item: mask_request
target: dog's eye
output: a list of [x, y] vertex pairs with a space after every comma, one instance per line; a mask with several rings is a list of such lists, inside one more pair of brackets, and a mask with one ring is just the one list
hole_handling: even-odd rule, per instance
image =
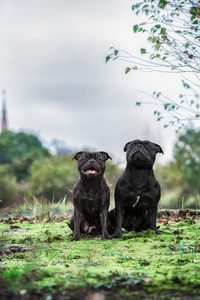
[[149, 143], [145, 143], [145, 146], [149, 148], [151, 148], [151, 145]]

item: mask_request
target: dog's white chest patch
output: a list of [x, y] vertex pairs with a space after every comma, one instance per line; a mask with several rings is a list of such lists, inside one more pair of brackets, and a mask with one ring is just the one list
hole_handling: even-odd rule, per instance
[[136, 206], [140, 199], [140, 196], [138, 196], [136, 201], [133, 205], [132, 207], [134, 208]]

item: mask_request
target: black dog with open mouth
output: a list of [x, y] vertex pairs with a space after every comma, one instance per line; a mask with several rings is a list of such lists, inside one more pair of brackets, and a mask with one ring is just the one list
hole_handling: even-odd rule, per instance
[[112, 210], [109, 214], [113, 224], [115, 227], [113, 238], [121, 237], [122, 233], [122, 227], [129, 231], [133, 230], [138, 231], [149, 229], [155, 230], [156, 234], [161, 234], [156, 227], [157, 206], [161, 195], [161, 189], [153, 171], [153, 167], [157, 153], [163, 153], [162, 149], [159, 145], [146, 140], [143, 141], [139, 140], [135, 140], [125, 144], [124, 151], [127, 152], [127, 164], [125, 170], [118, 180], [115, 189], [115, 210]]
[[107, 160], [112, 158], [105, 152], [88, 152], [83, 151], [76, 153], [73, 159], [75, 159], [78, 161], [78, 170], [80, 174], [80, 177], [74, 187], [73, 192], [74, 215], [72, 217], [69, 225], [73, 232], [73, 236], [71, 241], [76, 241], [80, 239], [80, 233], [90, 234], [101, 233], [102, 231], [102, 237], [105, 239], [110, 239], [108, 231], [112, 232], [112, 228], [109, 222], [108, 217], [108, 209], [110, 202], [110, 191], [108, 186], [104, 177], [105, 168], [105, 164]]

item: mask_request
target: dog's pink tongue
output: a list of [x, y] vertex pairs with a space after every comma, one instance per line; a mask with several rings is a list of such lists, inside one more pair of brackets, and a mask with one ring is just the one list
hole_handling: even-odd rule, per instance
[[95, 174], [97, 172], [94, 170], [88, 170], [87, 172], [90, 174]]

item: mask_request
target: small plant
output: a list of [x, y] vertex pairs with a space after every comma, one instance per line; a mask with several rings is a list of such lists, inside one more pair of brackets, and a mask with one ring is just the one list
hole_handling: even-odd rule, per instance
[[175, 245], [169, 245], [169, 249], [173, 251], [173, 254], [178, 253], [176, 254], [181, 253], [195, 252], [195, 247], [191, 245], [186, 245], [183, 241], [181, 244], [181, 241], [179, 237], [176, 240], [176, 238], [174, 239], [175, 243]]
[[18, 262], [11, 267], [3, 271], [3, 277], [6, 282], [12, 287], [12, 286], [16, 286], [18, 282], [20, 282], [24, 276], [26, 276], [30, 274], [34, 267], [33, 268], [33, 264], [29, 263], [27, 263], [23, 264]]
[[124, 274], [120, 272], [116, 273], [113, 273], [110, 275], [106, 277], [106, 276], [103, 278], [100, 277], [98, 281], [98, 283], [96, 283], [95, 288], [103, 287], [104, 286], [108, 288], [117, 287], [128, 288], [132, 288], [136, 286], [141, 283], [145, 282], [148, 283], [152, 282], [152, 280], [147, 277], [143, 275], [133, 274]]
[[39, 199], [35, 197], [34, 196], [31, 200], [25, 197], [21, 200], [21, 203], [16, 205], [16, 208], [12, 210], [12, 214], [13, 218], [16, 218], [20, 216], [23, 216], [24, 218], [31, 217], [35, 220], [41, 221], [45, 219], [46, 219], [51, 222], [53, 221], [53, 218], [55, 214], [59, 215], [59, 217], [64, 216], [66, 211], [66, 207], [67, 199], [66, 197], [63, 198], [58, 202], [56, 204], [53, 197], [51, 202], [48, 199], [44, 198]]
[[185, 198], [185, 196], [183, 196], [181, 200], [181, 209], [185, 209], [187, 207], [188, 203], [188, 202]]
[[200, 248], [199, 233], [199, 223], [200, 222], [196, 221], [196, 232], [195, 236], [194, 245], [195, 252], [200, 252]]
[[131, 260], [133, 259], [129, 256], [123, 255], [119, 257], [117, 261], [120, 263], [126, 262]]
[[103, 245], [103, 249], [107, 250], [111, 248], [112, 246], [112, 244], [110, 243], [106, 243], [108, 244]]
[[54, 213], [57, 209], [59, 217], [64, 216], [66, 211], [67, 198], [65, 195], [65, 197], [61, 199], [58, 203], [57, 202], [54, 209]]
[[58, 256], [59, 252], [60, 251], [54, 251], [48, 255], [48, 261], [49, 259], [48, 267], [51, 266], [55, 258]]

